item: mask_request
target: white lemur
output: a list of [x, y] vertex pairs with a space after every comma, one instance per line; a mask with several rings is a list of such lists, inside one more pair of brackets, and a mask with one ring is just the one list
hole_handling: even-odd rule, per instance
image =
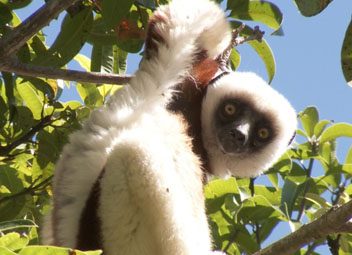
[[112, 97], [107, 105], [93, 112], [81, 130], [70, 136], [70, 143], [66, 145], [56, 168], [53, 186], [54, 199], [52, 212], [43, 228], [44, 243], [71, 247], [85, 250], [102, 248], [105, 255], [201, 255], [212, 254], [212, 244], [206, 216], [203, 193], [204, 173], [222, 176], [234, 175], [243, 177], [256, 176], [271, 165], [285, 151], [296, 126], [296, 113], [286, 99], [253, 73], [227, 72], [218, 72], [217, 57], [222, 54], [231, 41], [231, 31], [223, 13], [217, 5], [207, 0], [175, 0], [168, 5], [159, 7], [151, 18], [146, 40], [145, 57], [131, 82]]

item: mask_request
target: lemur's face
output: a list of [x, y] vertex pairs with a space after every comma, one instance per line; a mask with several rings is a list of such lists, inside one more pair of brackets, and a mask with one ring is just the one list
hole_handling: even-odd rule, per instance
[[231, 73], [223, 75], [218, 79], [215, 79], [209, 86], [202, 105], [202, 130], [203, 142], [209, 156], [210, 166], [213, 173], [221, 175], [228, 174], [236, 175], [242, 177], [253, 176], [257, 175], [269, 167], [285, 152], [296, 129], [296, 114], [294, 110], [287, 100], [280, 94], [259, 77], [252, 73], [229, 72]]
[[213, 127], [219, 147], [225, 154], [237, 154], [244, 157], [262, 149], [273, 139], [275, 138], [275, 131], [272, 127], [272, 120], [262, 113], [253, 108], [251, 104], [244, 101], [238, 98], [224, 98], [219, 104], [214, 114], [214, 118]]

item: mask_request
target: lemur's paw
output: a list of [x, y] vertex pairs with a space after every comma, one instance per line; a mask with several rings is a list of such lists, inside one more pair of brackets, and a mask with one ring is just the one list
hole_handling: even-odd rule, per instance
[[207, 52], [210, 58], [214, 58], [221, 54], [228, 46], [231, 40], [231, 35], [229, 23], [226, 20], [224, 13], [217, 4], [207, 0], [174, 0], [167, 6], [162, 6], [155, 11], [152, 18], [150, 19], [148, 29], [146, 41], [146, 54], [148, 58], [158, 49], [158, 45], [163, 44], [171, 48], [175, 45], [183, 41], [185, 46], [189, 43], [197, 43], [197, 47]]
[[230, 44], [232, 38], [231, 29], [229, 23], [226, 19], [224, 12], [220, 9], [218, 5], [212, 2], [207, 1], [207, 5], [203, 4], [201, 5], [204, 10], [202, 13], [203, 18], [200, 19], [198, 25], [202, 27], [202, 30], [197, 41], [201, 49], [206, 51], [209, 57], [214, 59], [225, 51], [225, 50]]

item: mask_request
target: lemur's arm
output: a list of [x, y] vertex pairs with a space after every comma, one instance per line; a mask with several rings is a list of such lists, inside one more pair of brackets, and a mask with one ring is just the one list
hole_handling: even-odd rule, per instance
[[[145, 57], [130, 84], [133, 91], [133, 95], [142, 99], [151, 98], [161, 94], [168, 100], [171, 93], [170, 88], [182, 81], [185, 77], [190, 76], [196, 63], [201, 63], [206, 58], [210, 60], [215, 60], [217, 56], [223, 53], [230, 43], [231, 39], [231, 33], [229, 25], [225, 18], [223, 11], [214, 3], [210, 1], [200, 0], [174, 0], [169, 5], [160, 7], [153, 15], [150, 20], [146, 38], [145, 51]], [[213, 62], [213, 69], [217, 69], [217, 64]], [[206, 65], [208, 69], [211, 61], [207, 61]], [[116, 101], [123, 97], [119, 96]]]

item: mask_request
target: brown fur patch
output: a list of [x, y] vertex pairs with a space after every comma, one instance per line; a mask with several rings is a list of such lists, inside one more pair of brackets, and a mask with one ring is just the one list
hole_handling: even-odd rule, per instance
[[202, 88], [206, 87], [213, 78], [216, 73], [217, 72], [219, 67], [219, 63], [213, 59], [207, 58], [204, 52], [202, 52], [197, 55], [198, 59], [196, 63], [195, 63], [191, 72], [192, 78], [196, 79], [196, 84], [197, 86]]
[[92, 188], [89, 196], [81, 215], [78, 234], [77, 237], [77, 241], [76, 248], [80, 250], [93, 250], [102, 249], [101, 225], [101, 221], [98, 215], [99, 204], [100, 194], [100, 183], [106, 169], [103, 169], [97, 180]]

